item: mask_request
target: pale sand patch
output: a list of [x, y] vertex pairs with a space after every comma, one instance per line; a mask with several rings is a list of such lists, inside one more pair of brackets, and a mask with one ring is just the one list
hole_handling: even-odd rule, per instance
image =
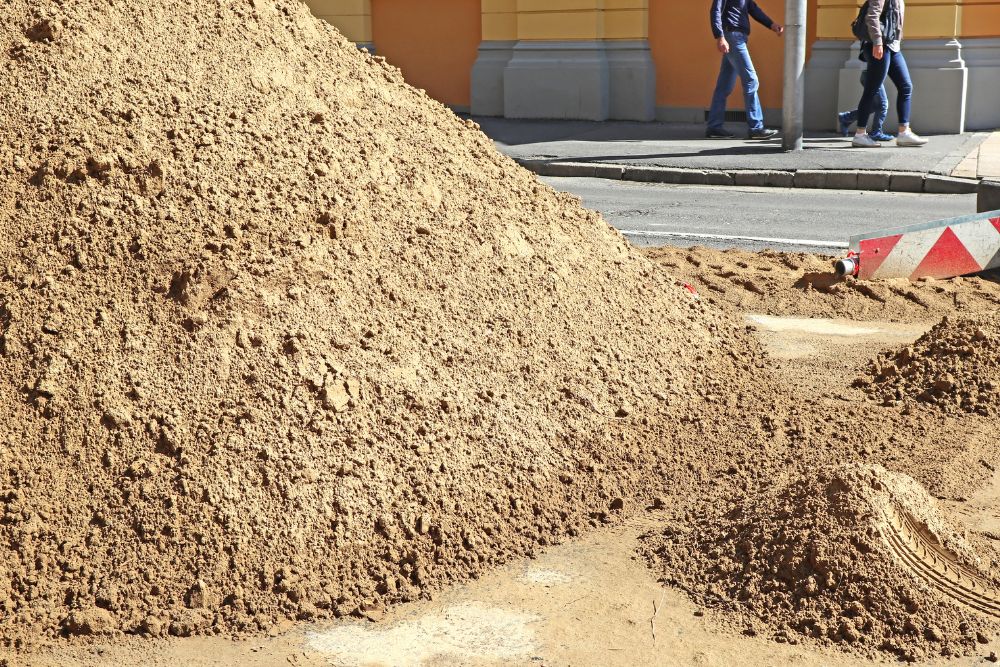
[[529, 582], [542, 585], [546, 587], [570, 583], [573, 579], [573, 577], [561, 571], [531, 567], [525, 573], [524, 578]]
[[745, 319], [770, 331], [781, 332], [792, 331], [825, 335], [854, 336], [872, 335], [881, 332], [880, 328], [868, 326], [859, 326], [855, 323], [821, 318], [778, 317], [765, 315], [747, 315]]
[[437, 659], [458, 658], [465, 662], [472, 660], [512, 660], [524, 658], [534, 650], [536, 643], [534, 631], [528, 625], [538, 620], [538, 616], [472, 604], [458, 604], [445, 609], [440, 613], [423, 616], [388, 627], [356, 624], [340, 626], [325, 631], [306, 634], [309, 649], [328, 654], [336, 665], [391, 665], [401, 667], [418, 666]]

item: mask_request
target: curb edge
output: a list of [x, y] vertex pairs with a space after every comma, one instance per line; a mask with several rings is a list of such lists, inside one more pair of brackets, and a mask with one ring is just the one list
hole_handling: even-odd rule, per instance
[[723, 186], [736, 185], [759, 187], [778, 187], [804, 189], [830, 189], [945, 194], [973, 194], [978, 192], [980, 180], [917, 172], [895, 172], [878, 170], [744, 170], [693, 169], [672, 167], [622, 165], [613, 163], [575, 162], [556, 162], [548, 160], [513, 158], [516, 163], [539, 176], [596, 178], [650, 183]]

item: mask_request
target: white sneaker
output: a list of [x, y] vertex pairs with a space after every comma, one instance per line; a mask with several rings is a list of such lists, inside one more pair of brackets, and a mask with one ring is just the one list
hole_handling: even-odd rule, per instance
[[907, 131], [901, 133], [897, 136], [896, 145], [903, 147], [920, 147], [927, 144], [928, 140], [916, 134], [912, 130], [908, 129]]
[[883, 145], [871, 138], [866, 132], [862, 134], [855, 134], [852, 144], [853, 147], [868, 148], [875, 148], [880, 147]]

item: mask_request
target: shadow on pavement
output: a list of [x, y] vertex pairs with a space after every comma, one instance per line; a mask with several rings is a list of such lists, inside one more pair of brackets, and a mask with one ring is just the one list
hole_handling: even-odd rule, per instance
[[[722, 156], [743, 156], [773, 154], [781, 154], [783, 150], [780, 145], [764, 145], [759, 144], [743, 147], [730, 147], [689, 152], [678, 152], [647, 154], [613, 155], [586, 156], [586, 162], [608, 162], [653, 160], [665, 158]], [[579, 162], [581, 157], [572, 157], [550, 159], [546, 161], [553, 163], [566, 162]]]
[[[720, 141], [705, 139], [705, 124], [613, 121], [614, 122], [549, 120], [517, 120], [488, 117], [471, 117], [478, 123], [486, 134], [499, 143], [509, 146], [567, 141], [596, 142], [695, 141], [701, 142]], [[803, 141], [809, 143], [824, 143], [841, 137], [831, 132], [827, 133], [814, 133]], [[753, 141], [745, 138], [745, 129], [741, 128], [732, 141]], [[737, 124], [730, 124], [730, 129], [735, 128]]]

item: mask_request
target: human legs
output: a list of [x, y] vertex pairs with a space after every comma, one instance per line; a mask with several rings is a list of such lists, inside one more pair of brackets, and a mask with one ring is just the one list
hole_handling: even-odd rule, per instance
[[763, 113], [758, 96], [759, 82], [747, 45], [746, 36], [740, 33], [731, 33], [726, 35], [730, 43], [730, 51], [727, 57], [733, 69], [741, 80], [749, 130], [753, 132], [764, 128]]
[[735, 86], [737, 75], [726, 53], [722, 58], [720, 69], [710, 108], [707, 125], [710, 130], [721, 130], [723, 126], [725, 117], [726, 100]]
[[[892, 136], [883, 134], [884, 123], [887, 116], [889, 103], [885, 89], [883, 84], [878, 90], [876, 99], [878, 107], [869, 135], [887, 140]], [[867, 69], [861, 72], [860, 82], [863, 87], [867, 84]], [[857, 110], [854, 111], [854, 120], [857, 120]], [[867, 118], [864, 123], [867, 127]]]
[[[838, 114], [840, 133], [844, 136], [848, 136], [849, 132], [850, 126], [858, 121], [858, 110], [856, 106], [855, 108], [849, 111], [842, 112]], [[860, 82], [863, 88], [867, 78], [867, 71], [863, 70], [860, 76]]]
[[850, 126], [857, 121], [857, 108], [847, 111], [838, 113], [838, 122], [840, 134], [844, 136], [848, 136], [850, 131]]
[[888, 74], [898, 89], [897, 104], [897, 110], [899, 118], [899, 133], [897, 137], [897, 146], [904, 147], [919, 147], [927, 144], [928, 140], [918, 135], [910, 129], [911, 100], [913, 87], [905, 58], [901, 52], [892, 54], [892, 61]]
[[867, 120], [874, 108], [875, 101], [879, 91], [883, 86], [884, 81], [888, 73], [891, 57], [891, 52], [887, 49], [884, 56], [881, 60], [875, 59], [872, 55], [870, 46], [866, 47], [867, 65], [863, 94], [858, 106], [858, 122], [857, 134], [861, 134], [867, 131]]
[[879, 88], [877, 95], [877, 102], [879, 106], [874, 120], [872, 126], [871, 134], [875, 135], [883, 132], [884, 123], [888, 113], [889, 104], [887, 94], [884, 85]]
[[[908, 128], [910, 122], [911, 102], [913, 86], [905, 58], [901, 52], [891, 54], [888, 72], [888, 76], [896, 86], [898, 92], [897, 99], [897, 110], [901, 132]], [[886, 56], [889, 57], [890, 53], [887, 51]]]

